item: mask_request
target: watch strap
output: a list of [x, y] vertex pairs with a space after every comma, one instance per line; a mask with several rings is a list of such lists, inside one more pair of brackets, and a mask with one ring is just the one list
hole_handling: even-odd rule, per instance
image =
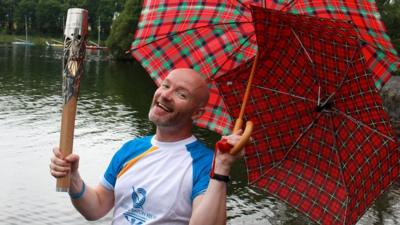
[[211, 173], [210, 176], [210, 178], [216, 180], [221, 181], [227, 183], [230, 181], [230, 177], [228, 176], [222, 175], [215, 173]]

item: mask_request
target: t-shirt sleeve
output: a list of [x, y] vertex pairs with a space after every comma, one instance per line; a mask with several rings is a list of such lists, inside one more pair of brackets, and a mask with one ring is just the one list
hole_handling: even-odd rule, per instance
[[209, 175], [210, 171], [210, 168], [204, 168], [199, 175], [199, 178], [195, 184], [194, 183], [192, 194], [192, 198], [191, 196], [192, 201], [199, 195], [204, 193], [207, 189], [210, 179]]
[[125, 147], [126, 149], [126, 144], [120, 148], [114, 155], [109, 164], [108, 167], [105, 172], [101, 183], [106, 189], [110, 190], [114, 190], [114, 188], [118, 174], [121, 169], [122, 165], [121, 166], [122, 162], [121, 156], [124, 149]]
[[203, 146], [197, 150], [192, 152], [192, 156], [194, 160], [193, 165], [193, 186], [192, 193], [191, 197], [192, 201], [199, 195], [204, 193], [207, 189], [210, 180], [209, 173], [210, 175], [211, 166], [213, 158], [213, 154], [212, 150], [209, 149]]

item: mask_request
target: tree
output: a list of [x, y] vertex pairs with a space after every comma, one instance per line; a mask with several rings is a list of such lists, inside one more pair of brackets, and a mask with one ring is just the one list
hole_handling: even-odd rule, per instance
[[26, 17], [28, 23], [27, 26], [28, 26], [30, 30], [35, 28], [36, 20], [35, 10], [31, 10], [36, 8], [37, 4], [37, 0], [21, 0], [17, 5], [15, 12], [15, 16], [14, 18], [17, 26], [16, 27], [16, 31], [19, 35], [25, 32], [25, 19]]
[[43, 34], [48, 33], [46, 34], [51, 34], [53, 35], [63, 33], [62, 29], [63, 27], [62, 15], [64, 15], [64, 12], [60, 11], [62, 10], [62, 6], [60, 2], [56, 0], [39, 0], [39, 1], [36, 7], [36, 14], [37, 22], [36, 26], [38, 31]]
[[387, 30], [387, 32], [396, 48], [399, 53], [400, 53], [400, 0], [378, 0], [376, 3], [382, 17], [382, 19], [384, 23]]
[[[97, 16], [96, 22], [94, 27], [98, 27], [100, 22], [101, 31], [100, 29], [100, 34], [106, 35], [110, 34], [111, 26], [113, 19], [113, 18], [115, 11], [115, 5], [113, 0], [100, 0], [99, 3], [98, 7], [96, 12]], [[96, 30], [96, 34], [99, 32], [97, 28]]]
[[110, 49], [113, 56], [118, 59], [129, 60], [134, 60], [130, 55], [126, 54], [126, 51], [129, 50], [130, 44], [132, 41], [133, 36], [136, 29], [140, 14], [141, 10], [141, 6], [142, 4], [141, 0], [127, 0], [125, 4], [124, 9], [118, 17], [113, 21], [111, 32], [107, 40], [107, 45]]
[[[14, 19], [15, 21], [14, 16], [17, 5], [19, 2], [19, 0], [1, 0], [0, 3], [0, 30], [4, 30], [3, 29], [9, 34], [11, 34], [13, 31]], [[4, 29], [3, 27], [4, 25]]]
[[121, 11], [126, 0], [66, 0], [64, 2], [63, 9], [65, 13], [68, 8], [76, 7], [81, 8], [88, 10], [88, 26], [90, 40], [91, 39], [97, 38], [99, 22], [101, 23], [101, 36], [104, 37], [108, 36], [110, 32], [112, 21], [113, 23], [114, 14]]
[[8, 10], [8, 2], [6, 1], [0, 1], [0, 32], [2, 32], [7, 31], [8, 19], [7, 8]]

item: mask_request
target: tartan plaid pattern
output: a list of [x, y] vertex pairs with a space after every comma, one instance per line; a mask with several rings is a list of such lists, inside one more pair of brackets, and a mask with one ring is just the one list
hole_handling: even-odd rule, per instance
[[187, 1], [175, 0], [144, 0], [143, 8], [134, 40], [131, 46], [132, 55], [141, 63], [158, 85], [173, 68], [187, 67], [195, 69], [205, 76], [210, 80], [211, 96], [204, 115], [196, 123], [201, 127], [205, 127], [223, 134], [229, 133], [232, 126], [232, 118], [228, 113], [219, 92], [212, 79], [221, 75], [242, 64], [255, 55], [257, 48], [250, 10], [248, 4], [262, 4], [261, 1], [254, 0], [238, 1], [228, 1], [216, 0], [212, 1], [192, 0]]
[[321, 17], [350, 20], [357, 27], [362, 38], [367, 44], [363, 45], [362, 50], [367, 63], [373, 74], [377, 88], [381, 88], [390, 77], [391, 72], [395, 71], [400, 64], [398, 58], [382, 23], [374, 2], [370, 0], [361, 0], [344, 1], [332, 0], [286, 1], [282, 0], [278, 1], [240, 0], [235, 1], [209, 0], [191, 0], [187, 1], [175, 0], [144, 0], [139, 22], [131, 48], [131, 53], [142, 65], [158, 85], [166, 77], [168, 72], [175, 68], [184, 67], [192, 68], [200, 72], [209, 78], [211, 95], [204, 115], [196, 122], [198, 126], [212, 130], [222, 134], [230, 134], [233, 119], [227, 111], [219, 91], [212, 80], [246, 62], [257, 53], [257, 47], [249, 4], [274, 9], [287, 10], [293, 13], [314, 15]]
[[[383, 107], [381, 98], [374, 84], [373, 78], [362, 55], [358, 34], [350, 23], [342, 21], [286, 13], [254, 7], [253, 16], [259, 49], [259, 58], [245, 119], [254, 121], [253, 142], [246, 149], [245, 159], [250, 185], [260, 188], [283, 200], [319, 224], [355, 224], [376, 199], [399, 175], [400, 146], [395, 137]], [[217, 85], [232, 116], [237, 117], [242, 99], [241, 92], [245, 87], [252, 65], [251, 61], [235, 69], [230, 73], [216, 79]]]
[[379, 89], [390, 79], [390, 75], [398, 69], [400, 69], [400, 62], [396, 51], [391, 42], [389, 37], [386, 33], [386, 29], [380, 18], [381, 17], [376, 6], [375, 1], [369, 0], [352, 0], [348, 1], [338, 0], [304, 0], [300, 1], [290, 0], [284, 1], [265, 1], [265, 7], [271, 9], [282, 10], [297, 14], [311, 15], [323, 18], [339, 19], [344, 20], [351, 21], [357, 29], [364, 43], [362, 46], [362, 52], [365, 58], [367, 64], [372, 73], [375, 80], [375, 86]]

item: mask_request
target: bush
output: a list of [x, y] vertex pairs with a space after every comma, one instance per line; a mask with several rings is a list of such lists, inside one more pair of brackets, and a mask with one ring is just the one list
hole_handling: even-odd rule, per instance
[[125, 4], [124, 9], [118, 17], [114, 21], [112, 24], [111, 32], [106, 42], [107, 47], [109, 48], [111, 53], [113, 57], [119, 60], [133, 60], [133, 57], [129, 53], [130, 45], [132, 41], [137, 25], [140, 16], [142, 1], [138, 0], [128, 0]]

